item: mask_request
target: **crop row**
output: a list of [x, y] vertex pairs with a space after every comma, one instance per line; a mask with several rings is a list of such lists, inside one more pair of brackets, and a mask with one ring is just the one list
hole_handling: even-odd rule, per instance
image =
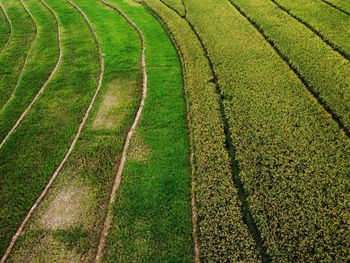
[[194, 157], [193, 163], [194, 167], [196, 203], [198, 211], [199, 239], [201, 259], [205, 261], [239, 261], [243, 259], [250, 262], [258, 262], [259, 258], [254, 240], [250, 234], [248, 228], [243, 221], [241, 213], [241, 204], [232, 180], [232, 172], [230, 166], [230, 158], [225, 146], [225, 138], [223, 122], [220, 111], [219, 98], [216, 92], [216, 87], [212, 82], [214, 77], [202, 46], [199, 40], [186, 20], [181, 18], [174, 12], [166, 7], [159, 1], [147, 0], [147, 5], [160, 16], [173, 36], [183, 59], [188, 103], [189, 126]]
[[34, 43], [36, 35], [36, 26], [30, 15], [20, 1], [5, 0], [3, 1], [3, 6], [10, 18], [11, 16], [12, 31], [11, 40], [6, 49], [0, 55], [0, 95], [1, 93], [0, 102], [0, 111], [4, 105], [11, 95], [16, 86], [19, 79], [29, 52]]
[[[151, 103], [146, 103], [144, 117], [130, 151], [130, 162], [126, 168], [125, 177], [113, 211], [117, 220], [113, 221], [109, 243], [104, 255], [107, 261], [121, 258], [170, 260], [175, 259], [187, 262], [192, 259], [191, 236], [188, 145], [185, 118], [186, 113], [181, 78], [181, 69], [176, 52], [166, 34], [156, 20], [140, 5], [135, 9], [124, 7], [140, 25], [147, 21], [147, 26], [143, 26], [147, 40], [147, 57], [149, 84], [152, 88], [148, 96]], [[98, 2], [74, 0], [87, 16], [100, 42], [105, 56], [106, 66], [104, 85], [96, 106], [75, 148], [48, 195], [27, 227], [11, 258], [13, 261], [33, 260], [53, 261], [62, 260], [66, 261], [93, 260], [94, 253], [106, 206], [106, 200], [127, 129], [132, 119], [139, 96], [138, 80], [139, 76], [138, 63], [139, 42], [135, 40], [135, 34], [115, 12], [109, 11]], [[46, 1], [59, 17], [64, 47], [65, 41], [70, 32], [67, 30], [68, 24], [83, 28], [65, 2]], [[50, 90], [50, 85], [37, 103], [41, 104]], [[137, 242], [141, 239], [147, 239], [147, 250]], [[65, 70], [64, 63], [60, 68], [59, 74]], [[4, 147], [5, 151], [13, 137]], [[22, 129], [22, 124], [14, 136]], [[90, 41], [89, 37], [85, 36], [86, 40]]]
[[[298, 5], [288, 0], [144, 0], [146, 6], [128, 1], [108, 0], [111, 4], [122, 10], [139, 25], [145, 36], [149, 93], [140, 124], [131, 145], [121, 185], [112, 208], [113, 219], [102, 261], [176, 261], [188, 262], [192, 260], [191, 232], [196, 251], [198, 234], [201, 260], [205, 262], [233, 261], [260, 262], [342, 262], [347, 260], [350, 237], [347, 226], [349, 205], [350, 142], [346, 135], [350, 122], [349, 96], [350, 70], [347, 36], [345, 13], [319, 1], [300, 0]], [[0, 43], [10, 43], [0, 56], [0, 97], [0, 142], [52, 73], [59, 57], [58, 26], [62, 33], [63, 59], [48, 86], [18, 128], [0, 150], [0, 254], [64, 157], [93, 98], [104, 68], [99, 63], [103, 51], [105, 72], [102, 88], [77, 144], [48, 195], [18, 243], [12, 256], [13, 261], [93, 261], [107, 205], [108, 196], [127, 131], [132, 123], [139, 100], [140, 61], [140, 44], [136, 34], [121, 16], [102, 3], [94, 0], [72, 0], [82, 9], [71, 7], [68, 2], [51, 0], [26, 0], [16, 3], [4, 0], [4, 8], [9, 14], [14, 31], [9, 33], [5, 13], [1, 14]], [[191, 231], [190, 191], [190, 164], [192, 168], [193, 227]], [[183, 76], [176, 50], [156, 18], [160, 21], [175, 43], [181, 57]], [[191, 165], [189, 161], [189, 143], [187, 138], [185, 96], [187, 100], [187, 122], [191, 146]]]
[[173, 261], [190, 262], [192, 258], [189, 159], [188, 149], [189, 145], [186, 127], [186, 106], [184, 98], [181, 75], [181, 68], [176, 51], [166, 33], [158, 22], [141, 4], [137, 4], [132, 1], [107, 0], [110, 5], [123, 13], [142, 31], [145, 47], [146, 66], [148, 83], [147, 96], [139, 124], [130, 145], [124, 170], [112, 209], [112, 221], [106, 244], [102, 262], [111, 262], [117, 260], [124, 262], [142, 261], [147, 262], [169, 262]]
[[1, 20], [0, 27], [0, 54], [5, 50], [10, 40], [12, 31], [11, 27], [11, 23], [7, 15], [8, 14], [0, 2], [0, 22]]
[[250, 207], [269, 253], [273, 260], [280, 262], [303, 261], [343, 261], [347, 258], [346, 244], [349, 240], [342, 235], [346, 230], [346, 214], [343, 212], [348, 210], [346, 189], [349, 185], [347, 178], [350, 168], [350, 145], [348, 139], [333, 120], [317, 102], [285, 62], [265, 40], [263, 36], [228, 2], [203, 0], [187, 1], [187, 15], [197, 29], [207, 47], [224, 94], [225, 111], [228, 117], [233, 141], [237, 150], [236, 154], [240, 169], [240, 177], [247, 193]]
[[342, 57], [307, 28], [281, 10], [269, 0], [263, 1], [249, 0], [247, 1], [235, 0], [230, 1], [258, 28], [271, 44], [281, 55], [298, 75], [315, 96], [339, 123], [341, 127], [344, 126], [344, 130], [350, 135], [349, 129], [350, 125], [350, 62]]
[[186, 9], [182, 1], [183, 0], [161, 0], [161, 2], [162, 2], [170, 8], [174, 10], [176, 12], [181, 16], [185, 16], [186, 10]]
[[[0, 151], [0, 193], [1, 199], [0, 210], [1, 240], [0, 247], [2, 252], [22, 220], [43, 189], [49, 179], [63, 158], [73, 138], [96, 89], [99, 73], [98, 53], [92, 36], [84, 21], [74, 9], [65, 4], [51, 0], [46, 1], [58, 16], [64, 34], [62, 38], [63, 48], [63, 59], [59, 70], [42, 95], [20, 126], [3, 147]], [[52, 23], [52, 32], [56, 31], [56, 25]]]
[[[105, 68], [103, 84], [87, 123], [74, 150], [46, 198], [31, 221], [12, 255], [12, 260], [17, 261], [29, 260], [66, 261], [93, 261], [106, 209], [108, 197], [115, 171], [115, 166], [120, 155], [126, 132], [130, 125], [139, 99], [139, 89], [138, 85], [139, 75], [138, 65], [139, 45], [135, 33], [122, 19], [96, 1], [84, 1], [76, 0], [75, 3], [88, 18], [99, 40], [105, 59]], [[64, 220], [71, 213], [75, 219], [68, 223]], [[60, 196], [66, 196], [66, 200], [59, 204], [56, 203]], [[53, 223], [50, 219], [60, 215], [61, 219]], [[67, 3], [63, 2], [59, 5], [67, 6]], [[57, 206], [53, 211], [52, 206]], [[76, 21], [69, 19], [72, 23]], [[60, 251], [59, 255], [55, 251]]]
[[0, 149], [6, 141], [10, 131], [18, 121], [20, 117], [30, 104], [33, 99], [49, 79], [49, 76], [54, 73], [53, 70], [58, 67], [60, 54], [58, 37], [58, 26], [54, 16], [48, 9], [39, 2], [31, 0], [25, 1], [37, 26], [37, 36], [27, 60], [27, 62], [22, 72], [19, 80], [11, 96], [0, 111]]
[[324, 3], [330, 6], [347, 15], [350, 15], [350, 3], [345, 1], [333, 0], [322, 0]]
[[347, 59], [350, 60], [350, 43], [348, 40], [350, 33], [350, 23], [349, 16], [331, 7], [326, 5], [319, 0], [300, 0], [296, 1], [290, 0], [270, 0], [273, 2], [283, 10], [298, 20], [321, 37], [324, 41], [336, 50]]

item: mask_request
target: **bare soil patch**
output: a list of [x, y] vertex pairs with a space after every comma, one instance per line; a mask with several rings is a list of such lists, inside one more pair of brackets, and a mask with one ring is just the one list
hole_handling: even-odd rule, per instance
[[128, 101], [132, 99], [129, 94], [128, 90], [135, 87], [136, 84], [135, 81], [125, 80], [119, 79], [113, 81], [110, 83], [106, 92], [103, 97], [102, 101], [95, 117], [91, 126], [95, 129], [113, 129], [118, 128], [119, 119], [124, 117], [126, 113], [124, 108], [123, 110], [123, 105]]
[[47, 230], [51, 230], [66, 229], [74, 226], [80, 223], [82, 218], [87, 218], [86, 212], [87, 214], [91, 194], [91, 190], [86, 186], [80, 186], [76, 184], [72, 184], [74, 185], [67, 186], [61, 189], [50, 203], [42, 216], [39, 221], [39, 225], [43, 228]]

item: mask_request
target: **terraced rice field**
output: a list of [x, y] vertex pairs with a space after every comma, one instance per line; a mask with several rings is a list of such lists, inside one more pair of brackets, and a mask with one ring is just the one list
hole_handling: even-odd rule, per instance
[[314, 262], [350, 262], [350, 0], [7, 0], [0, 0], [0, 246], [1, 262]]

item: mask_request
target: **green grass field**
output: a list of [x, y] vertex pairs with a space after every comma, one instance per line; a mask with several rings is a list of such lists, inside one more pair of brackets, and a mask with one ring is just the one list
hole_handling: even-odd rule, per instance
[[348, 262], [350, 258], [350, 35], [350, 0], [0, 0], [0, 248], [1, 262], [287, 262]]

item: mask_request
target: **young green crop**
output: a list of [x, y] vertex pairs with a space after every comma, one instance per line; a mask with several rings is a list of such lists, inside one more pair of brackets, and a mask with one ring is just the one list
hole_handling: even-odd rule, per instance
[[0, 111], [11, 95], [21, 75], [22, 70], [29, 51], [30, 50], [36, 35], [36, 27], [30, 16], [22, 5], [20, 1], [2, 0], [3, 6], [11, 20], [12, 30], [11, 40], [5, 51], [0, 54]]
[[296, 1], [292, 0], [271, 0], [294, 16], [300, 21], [309, 26], [310, 28], [319, 33], [322, 38], [336, 49], [340, 51], [349, 61], [350, 59], [350, 43], [349, 39], [350, 35], [350, 16], [346, 15], [331, 7], [326, 5], [319, 0], [300, 0]]
[[[115, 168], [120, 156], [125, 137], [134, 117], [140, 96], [140, 89], [139, 85], [140, 77], [139, 59], [140, 55], [140, 43], [134, 30], [117, 14], [96, 1], [75, 0], [76, 5], [86, 14], [100, 42], [104, 56], [105, 64], [104, 83], [91, 115], [71, 156], [60, 174], [51, 191], [31, 221], [12, 255], [13, 261], [38, 260], [49, 262], [65, 261], [67, 262], [90, 261], [94, 260], [96, 250], [112, 183], [115, 173]], [[56, 225], [50, 220], [58, 215], [61, 219], [57, 221]], [[64, 220], [69, 217], [70, 212], [74, 218], [68, 223]], [[65, 196], [68, 200], [57, 203], [61, 196]], [[75, 207], [77, 211], [72, 211]]]
[[219, 104], [215, 86], [212, 82], [214, 77], [204, 51], [197, 37], [186, 20], [181, 18], [158, 1], [147, 0], [146, 4], [161, 17], [174, 38], [176, 42], [182, 57], [185, 77], [188, 103], [188, 122], [193, 154], [193, 171], [195, 179], [195, 191], [198, 216], [200, 255], [201, 260], [207, 262], [231, 261], [236, 262], [243, 260], [250, 262], [256, 262], [260, 261], [254, 241], [242, 219], [241, 210], [241, 204], [237, 195], [237, 191], [232, 181], [232, 172], [230, 168], [230, 160], [225, 145], [225, 139], [223, 121], [221, 117]]
[[2, 142], [5, 137], [14, 125], [23, 112], [28, 106], [49, 77], [55, 67], [58, 60], [59, 54], [58, 32], [55, 18], [52, 13], [39, 2], [32, 0], [26, 0], [25, 2], [33, 16], [37, 26], [37, 36], [30, 53], [28, 56], [27, 64], [22, 72], [21, 77], [16, 87], [11, 96], [4, 106], [0, 111], [0, 142]]
[[22, 220], [49, 180], [64, 156], [76, 133], [79, 125], [95, 92], [100, 69], [97, 48], [90, 32], [81, 16], [65, 3], [60, 1], [45, 0], [59, 17], [63, 35], [63, 55], [61, 67], [57, 74], [20, 126], [3, 147], [0, 151], [0, 194], [1, 198], [0, 207], [0, 238], [0, 254], [4, 250]]
[[112, 212], [113, 217], [104, 252], [102, 262], [118, 261], [123, 262], [139, 261], [148, 262], [169, 262], [173, 261], [190, 262], [192, 258], [190, 194], [189, 148], [186, 127], [186, 109], [181, 78], [181, 68], [176, 51], [164, 30], [155, 18], [151, 16], [143, 6], [132, 1], [106, 1], [122, 10], [141, 30], [145, 39], [146, 65], [148, 80], [148, 89], [146, 101], [138, 128], [131, 143], [120, 187], [117, 192], [116, 199]]
[[6, 12], [1, 3], [0, 1], [0, 55], [2, 52], [6, 47], [8, 42], [9, 42], [11, 34], [11, 23], [8, 18], [5, 12]]
[[348, 217], [344, 212], [349, 209], [347, 202], [349, 196], [346, 190], [349, 186], [348, 174], [350, 170], [350, 147], [349, 140], [333, 120], [306, 89], [296, 75], [259, 33], [230, 3], [217, 0], [187, 0], [187, 15], [200, 33], [213, 61], [223, 93], [225, 107], [240, 169], [239, 175], [243, 183], [250, 207], [269, 253], [274, 261], [282, 262], [301, 261], [306, 262], [315, 261], [340, 262], [346, 260], [349, 237], [342, 234], [348, 231], [343, 223]]

